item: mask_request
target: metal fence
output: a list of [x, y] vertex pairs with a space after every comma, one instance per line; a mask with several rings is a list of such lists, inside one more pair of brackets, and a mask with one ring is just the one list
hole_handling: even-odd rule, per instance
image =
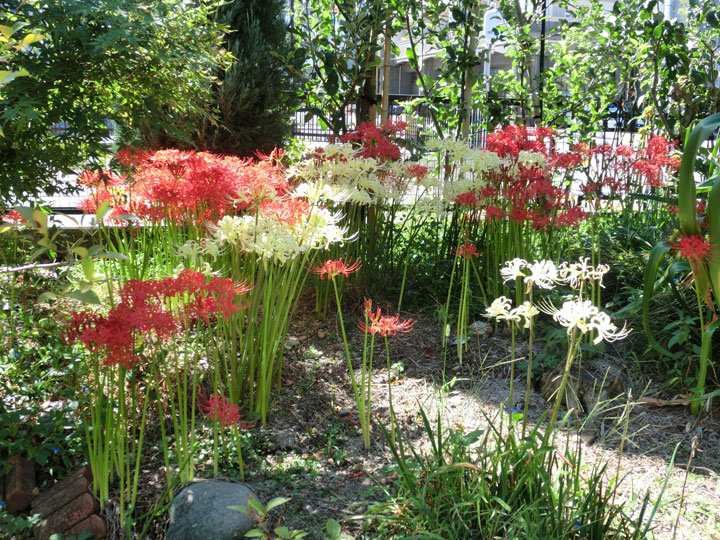
[[[408, 108], [401, 103], [390, 103], [389, 120], [394, 122], [401, 121], [406, 123], [406, 128], [403, 137], [407, 139], [418, 139], [424, 135], [433, 134], [435, 130], [429, 110], [422, 106], [414, 108], [414, 112], [410, 113]], [[307, 141], [322, 142], [328, 142], [336, 138], [336, 134], [316, 116], [309, 113], [308, 109], [300, 109], [293, 114], [292, 125], [292, 133], [295, 138]], [[471, 117], [470, 141], [475, 146], [479, 146], [484, 142], [486, 133], [482, 126], [482, 118], [479, 110], [473, 110]], [[354, 104], [345, 108], [345, 124], [347, 131], [351, 131], [357, 127], [357, 118]]]
[[[630, 144], [636, 137], [638, 128], [642, 127], [642, 123], [634, 118], [629, 118], [623, 110], [611, 109], [606, 117], [600, 121], [595, 132], [594, 139], [597, 144]], [[404, 139], [416, 140], [426, 136], [432, 137], [435, 131], [430, 111], [424, 106], [415, 107], [412, 114], [408, 112], [409, 108], [405, 107], [401, 101], [390, 104], [389, 120], [394, 121], [402, 121], [406, 123], [406, 128], [403, 135]], [[293, 114], [292, 125], [292, 133], [295, 138], [305, 141], [316, 142], [332, 142], [337, 136], [330, 127], [324, 124], [318, 117], [313, 115], [306, 109], [300, 109]], [[472, 110], [470, 119], [469, 142], [472, 147], [481, 147], [485, 145], [487, 131], [484, 127], [484, 121], [480, 110]], [[345, 124], [347, 132], [355, 129], [357, 125], [357, 119], [354, 105], [349, 105], [345, 111]]]

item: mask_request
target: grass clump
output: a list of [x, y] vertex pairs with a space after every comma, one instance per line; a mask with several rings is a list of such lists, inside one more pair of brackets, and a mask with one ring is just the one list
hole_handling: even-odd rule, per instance
[[397, 475], [395, 491], [386, 490], [387, 501], [374, 507], [370, 513], [381, 538], [406, 538], [447, 540], [462, 539], [531, 538], [554, 539], [648, 539], [648, 528], [643, 519], [648, 508], [648, 496], [641, 501], [636, 516], [630, 516], [623, 506], [615, 503], [617, 484], [614, 479], [606, 482], [606, 465], [588, 471], [580, 469], [581, 452], [569, 444], [562, 453], [552, 442], [544, 444], [545, 437], [537, 425], [523, 438], [513, 416], [505, 429], [489, 423], [490, 428], [469, 433], [443, 427], [439, 416], [435, 428], [421, 409], [424, 427], [430, 443], [430, 452], [422, 453], [398, 437], [395, 444], [387, 437]]

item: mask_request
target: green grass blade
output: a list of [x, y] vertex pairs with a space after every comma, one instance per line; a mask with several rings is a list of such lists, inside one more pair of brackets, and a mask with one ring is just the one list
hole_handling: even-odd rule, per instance
[[657, 342], [652, 332], [650, 325], [650, 303], [654, 294], [655, 282], [659, 267], [661, 261], [670, 248], [665, 242], [660, 242], [651, 250], [648, 262], [645, 268], [644, 279], [644, 290], [642, 306], [642, 315], [643, 327], [647, 336], [649, 344], [658, 352], [665, 356], [673, 357], [673, 354]]
[[714, 183], [708, 198], [707, 220], [709, 237], [711, 248], [708, 263], [708, 267], [710, 284], [716, 303], [720, 298], [720, 178], [714, 182]]
[[712, 336], [720, 324], [720, 319], [716, 319], [703, 331], [701, 343], [701, 348], [699, 362], [699, 369], [697, 379], [697, 383], [691, 407], [691, 413], [697, 414], [703, 399], [702, 397], [705, 392], [705, 385], [707, 374], [707, 368], [710, 361], [711, 353]]
[[695, 165], [699, 149], [703, 143], [720, 125], [720, 112], [702, 120], [692, 131], [686, 140], [678, 175], [678, 201], [680, 228], [683, 234], [691, 235], [700, 233], [696, 215], [696, 188], [694, 176]]

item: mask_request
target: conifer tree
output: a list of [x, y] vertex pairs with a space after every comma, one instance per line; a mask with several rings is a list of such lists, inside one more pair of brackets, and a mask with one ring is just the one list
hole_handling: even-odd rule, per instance
[[219, 9], [218, 21], [229, 28], [225, 47], [235, 58], [231, 67], [223, 73], [216, 93], [217, 123], [204, 122], [197, 136], [198, 147], [216, 152], [244, 156], [252, 155], [256, 151], [266, 152], [282, 144], [290, 135], [290, 112], [294, 99], [282, 61], [278, 59], [278, 55], [284, 55], [288, 46], [288, 29], [284, 14], [284, 0], [237, 0]]

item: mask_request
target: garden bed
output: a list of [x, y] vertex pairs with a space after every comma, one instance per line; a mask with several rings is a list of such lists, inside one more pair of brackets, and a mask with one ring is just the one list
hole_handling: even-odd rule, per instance
[[[365, 515], [370, 507], [386, 500], [383, 489], [392, 492], [397, 473], [391, 468], [393, 461], [379, 424], [389, 425], [387, 394], [387, 370], [380, 365], [372, 371], [375, 393], [371, 451], [364, 451], [338, 327], [333, 320], [319, 322], [308, 305], [295, 316], [284, 366], [282, 395], [275, 397], [268, 426], [250, 430], [246, 480], [265, 503], [275, 497], [287, 497], [291, 501], [271, 514], [271, 523], [308, 531], [311, 538], [324, 538], [327, 519], [341, 521], [344, 530], [357, 538], [380, 538], [373, 534], [372, 519]], [[652, 523], [656, 539], [687, 538], [716, 538], [720, 521], [720, 449], [719, 422], [711, 416], [694, 417], [685, 408], [636, 405], [631, 408], [629, 427], [621, 457], [619, 451], [622, 434], [612, 429], [590, 446], [580, 438], [584, 469], [608, 462], [608, 479], [618, 471], [622, 480], [617, 502], [630, 501], [648, 491], [653, 501], [660, 495], [675, 446], [678, 450], [661, 503]], [[501, 404], [507, 400], [509, 389], [508, 369], [500, 365], [509, 357], [510, 337], [497, 332], [476, 341], [462, 363], [448, 359], [444, 385], [440, 325], [421, 313], [412, 332], [391, 340], [391, 359], [405, 366], [393, 386], [393, 405], [405, 440], [427, 451], [429, 443], [420, 417], [421, 406], [431, 420], [440, 412], [445, 426], [469, 432], [498, 420]], [[140, 483], [144, 487], [138, 499], [138, 508], [150, 509], [165, 491], [164, 477], [148, 463]], [[533, 388], [529, 409], [532, 422], [549, 410], [550, 404]], [[164, 514], [154, 521], [148, 538], [162, 539], [167, 522]], [[638, 375], [632, 384], [635, 397], [650, 382]], [[687, 475], [687, 464], [696, 435], [696, 452]], [[211, 476], [211, 460], [197, 474]], [[524, 388], [523, 374], [516, 381], [516, 388]], [[657, 395], [652, 382], [645, 395]], [[107, 538], [121, 538], [116, 524], [116, 536], [109, 534]], [[574, 445], [577, 439], [573, 430], [570, 435]], [[112, 521], [111, 510], [105, 517]]]

